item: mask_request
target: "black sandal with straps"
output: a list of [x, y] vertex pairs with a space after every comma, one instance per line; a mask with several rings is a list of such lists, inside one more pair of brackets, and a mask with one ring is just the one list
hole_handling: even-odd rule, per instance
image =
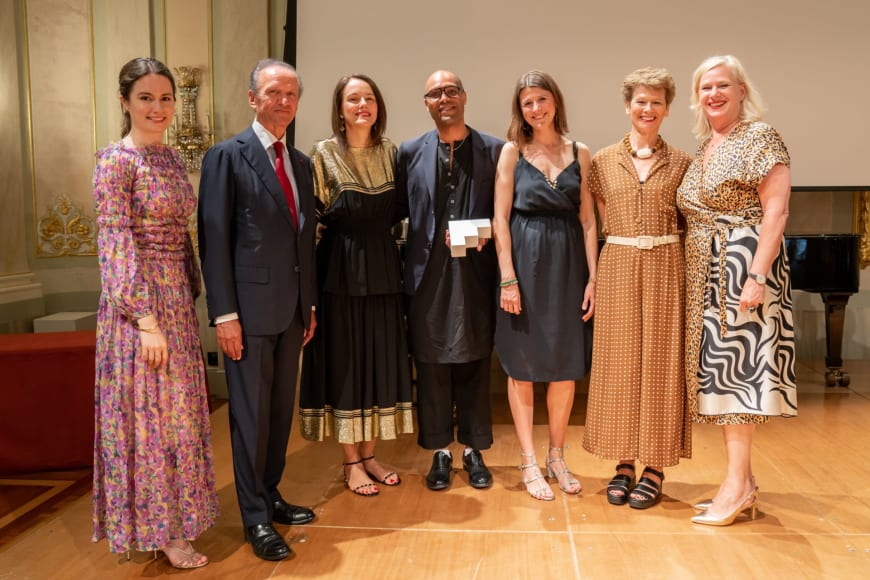
[[[629, 501], [629, 489], [634, 485], [635, 479], [635, 467], [631, 464], [623, 463], [616, 466], [617, 475], [608, 483], [606, 491], [608, 502], [613, 505], [623, 505]], [[620, 469], [632, 469], [632, 476], [626, 474], [618, 473]], [[616, 495], [614, 492], [622, 491], [622, 495]]]
[[345, 479], [345, 484], [354, 494], [365, 497], [374, 497], [379, 495], [379, 491], [375, 483], [371, 482], [361, 484], [351, 488], [349, 473], [347, 468], [354, 465], [362, 464], [363, 460], [359, 460], [350, 462], [343, 462], [343, 467]]
[[[392, 487], [397, 486], [402, 482], [397, 472], [393, 471], [387, 473], [383, 478], [379, 478], [366, 467], [366, 462], [376, 459], [374, 454], [368, 457], [364, 457], [360, 459], [367, 474], [373, 479], [384, 485]], [[394, 480], [390, 481], [392, 477]]]
[[[643, 472], [640, 480], [629, 495], [628, 502], [631, 507], [637, 509], [646, 509], [656, 504], [660, 499], [662, 495], [662, 485], [665, 478], [663, 473], [646, 466]], [[660, 478], [660, 482], [658, 483], [646, 476], [647, 472]], [[631, 497], [631, 494], [638, 494], [642, 498]]]

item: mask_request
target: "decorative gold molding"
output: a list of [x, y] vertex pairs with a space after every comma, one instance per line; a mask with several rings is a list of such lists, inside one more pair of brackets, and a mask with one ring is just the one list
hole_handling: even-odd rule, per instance
[[855, 198], [855, 208], [853, 213], [856, 223], [855, 231], [861, 235], [861, 239], [859, 247], [860, 263], [861, 269], [870, 265], [870, 191], [861, 191], [856, 193]]
[[47, 215], [39, 219], [37, 230], [37, 257], [88, 256], [96, 254], [95, 227], [94, 220], [83, 213], [82, 207], [74, 202], [65, 192], [55, 197], [55, 202], [48, 210]]

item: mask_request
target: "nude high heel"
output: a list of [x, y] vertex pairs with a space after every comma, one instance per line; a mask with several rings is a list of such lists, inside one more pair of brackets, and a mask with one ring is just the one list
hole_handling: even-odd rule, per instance
[[[707, 510], [711, 507], [713, 503], [713, 499], [707, 499], [693, 505], [693, 509], [697, 511], [703, 511]], [[751, 482], [754, 487], [754, 493], [757, 495], [759, 492], [759, 488], [756, 483], [754, 476], [751, 478]]]
[[698, 524], [716, 526], [726, 526], [731, 525], [740, 514], [749, 510], [750, 520], [755, 520], [757, 511], [757, 498], [756, 491], [754, 488], [732, 513], [721, 516], [713, 516], [706, 510], [690, 518], [692, 522]]

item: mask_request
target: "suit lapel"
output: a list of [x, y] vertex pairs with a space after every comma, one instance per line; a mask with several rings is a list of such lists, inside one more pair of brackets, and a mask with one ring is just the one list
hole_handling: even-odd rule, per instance
[[295, 228], [284, 193], [267, 153], [253, 129], [249, 128], [240, 138], [240, 151], [242, 155], [249, 163], [264, 185], [266, 190], [280, 210], [282, 214], [291, 226]]
[[422, 150], [423, 166], [425, 183], [429, 196], [431, 207], [435, 207], [435, 196], [437, 184], [437, 166], [438, 162], [437, 155], [437, 149], [438, 139], [436, 131], [431, 131], [424, 141]]
[[297, 196], [300, 207], [298, 208], [299, 224], [299, 231], [301, 232], [308, 218], [314, 215], [313, 208], [313, 185], [310, 181], [309, 177], [310, 173], [308, 167], [304, 166], [295, 149], [291, 148], [290, 153], [291, 163], [297, 188]]

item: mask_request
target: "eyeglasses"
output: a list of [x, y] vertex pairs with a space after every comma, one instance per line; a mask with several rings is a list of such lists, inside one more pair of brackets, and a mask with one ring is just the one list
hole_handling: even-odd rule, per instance
[[432, 89], [424, 95], [424, 98], [431, 101], [437, 101], [444, 95], [449, 98], [457, 98], [462, 92], [462, 88], [455, 85], [448, 85], [446, 86]]

